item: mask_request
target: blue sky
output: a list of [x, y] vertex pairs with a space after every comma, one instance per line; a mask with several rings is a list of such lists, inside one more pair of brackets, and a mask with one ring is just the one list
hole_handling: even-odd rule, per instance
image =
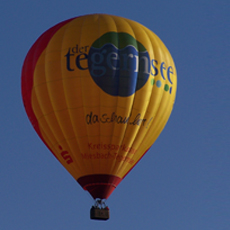
[[[230, 230], [230, 146], [229, 142], [230, 132], [229, 116], [230, 112], [229, 94], [230, 84], [230, 43], [230, 19], [229, 14], [230, 4], [229, 0], [186, 0], [138, 1], [134, 0], [100, 1], [87, 0], [81, 1], [65, 0], [21, 0], [17, 1], [9, 0], [1, 3], [0, 16], [1, 31], [0, 56], [1, 70], [0, 86], [1, 110], [0, 123], [1, 150], [0, 173], [1, 178], [0, 201], [0, 229], [15, 230], [20, 229], [54, 229], [58, 230], [87, 229], [115, 229], [198, 230]], [[40, 140], [29, 122], [22, 104], [20, 82], [22, 64], [29, 49], [41, 33], [59, 22], [69, 18], [90, 13], [106, 13], [125, 17], [140, 22], [158, 35], [167, 46], [174, 59], [178, 74], [178, 90], [174, 110], [165, 129], [150, 150], [111, 195], [107, 203], [111, 211], [110, 221], [102, 222], [89, 220], [89, 210], [93, 202], [89, 194], [85, 192], [56, 160]]]

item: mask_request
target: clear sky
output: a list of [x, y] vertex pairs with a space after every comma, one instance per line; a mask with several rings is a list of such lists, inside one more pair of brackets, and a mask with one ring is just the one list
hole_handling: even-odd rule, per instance
[[[0, 201], [0, 230], [51, 230], [99, 229], [120, 230], [127, 229], [138, 230], [142, 229], [169, 230], [230, 230], [230, 124], [229, 120], [230, 108], [230, 54], [230, 18], [229, 14], [230, 0], [167, 0], [155, 1], [119, 0], [115, 1], [101, 0], [8, 0], [1, 2], [0, 15], [1, 40], [0, 45], [0, 86], [1, 110], [0, 123], [1, 150], [0, 173], [1, 178]], [[22, 104], [20, 82], [22, 64], [29, 49], [41, 33], [59, 22], [69, 18], [90, 13], [106, 13], [125, 17], [139, 22], [155, 32], [167, 46], [177, 66], [178, 78], [178, 90], [174, 110], [165, 129], [146, 155], [120, 184], [107, 201], [111, 211], [111, 219], [105, 222], [89, 220], [89, 210], [94, 200], [83, 190], [53, 156], [40, 140], [30, 124]]]

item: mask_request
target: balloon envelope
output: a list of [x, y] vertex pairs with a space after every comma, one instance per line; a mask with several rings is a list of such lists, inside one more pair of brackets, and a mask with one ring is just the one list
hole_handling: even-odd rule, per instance
[[102, 14], [93, 14], [70, 19], [54, 26], [41, 35], [28, 52], [22, 70], [22, 93], [25, 109], [34, 128], [42, 140], [60, 162], [85, 190], [89, 191], [93, 198], [107, 199], [114, 189], [153, 144], [163, 129], [171, 113], [176, 95], [177, 81], [176, 69], [171, 55], [160, 39], [151, 31], [139, 23], [120, 17]]

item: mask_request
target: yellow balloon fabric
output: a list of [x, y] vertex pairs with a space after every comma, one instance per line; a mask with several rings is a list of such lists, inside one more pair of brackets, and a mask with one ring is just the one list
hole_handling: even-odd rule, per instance
[[27, 54], [22, 71], [22, 92], [25, 108], [30, 120], [39, 136], [59, 161], [80, 184], [85, 189], [95, 198], [107, 198], [118, 184], [142, 157], [155, 141], [163, 129], [171, 113], [176, 95], [177, 83], [176, 69], [171, 55], [161, 40], [151, 31], [137, 22], [120, 17], [102, 14], [93, 14], [70, 19], [60, 23], [45, 32], [35, 43]]

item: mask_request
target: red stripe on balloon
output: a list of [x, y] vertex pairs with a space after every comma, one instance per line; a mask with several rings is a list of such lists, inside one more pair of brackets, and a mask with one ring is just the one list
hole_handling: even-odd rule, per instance
[[[64, 21], [49, 29], [40, 36], [31, 48], [28, 53], [25, 59], [22, 69], [21, 85], [21, 89], [24, 106], [28, 116], [34, 128], [39, 136], [50, 150], [51, 150], [43, 138], [40, 131], [37, 119], [34, 113], [32, 106], [31, 97], [33, 85], [34, 75], [34, 71], [38, 60], [43, 51], [45, 50], [49, 42], [55, 33], [63, 26], [69, 22], [75, 18], [73, 18], [68, 20]], [[56, 157], [54, 153], [51, 151], [54, 155]]]

